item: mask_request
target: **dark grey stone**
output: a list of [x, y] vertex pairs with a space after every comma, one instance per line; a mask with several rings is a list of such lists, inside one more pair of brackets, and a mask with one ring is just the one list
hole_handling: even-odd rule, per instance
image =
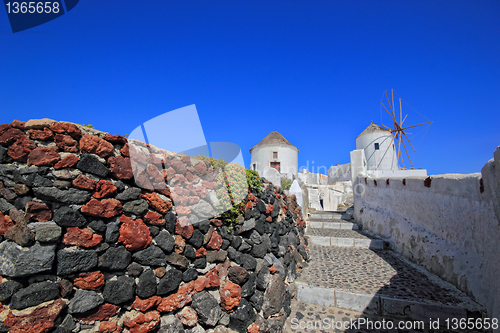
[[175, 268], [170, 268], [160, 280], [157, 286], [157, 295], [165, 295], [177, 290], [180, 284], [183, 280], [183, 273]]
[[105, 241], [108, 243], [114, 243], [118, 241], [120, 235], [119, 231], [120, 227], [120, 222], [119, 218], [114, 219], [116, 220], [107, 223], [106, 228], [105, 237]]
[[271, 212], [271, 217], [275, 218], [276, 217], [279, 215], [280, 208], [279, 204], [276, 203], [273, 207], [273, 210]]
[[66, 190], [70, 188], [71, 186], [71, 182], [62, 180], [55, 180], [52, 185], [62, 190]]
[[123, 211], [127, 213], [130, 213], [136, 215], [142, 215], [148, 211], [148, 203], [143, 199], [137, 199], [139, 200], [130, 201], [123, 204]]
[[167, 262], [166, 256], [163, 251], [157, 246], [150, 244], [146, 249], [135, 252], [132, 256], [133, 260], [138, 263], [142, 265], [151, 266], [165, 266]]
[[210, 221], [206, 220], [203, 220], [193, 225], [201, 232], [201, 233], [206, 234], [208, 231], [210, 227]]
[[206, 258], [204, 257], [200, 257], [202, 258], [198, 258], [193, 261], [193, 267], [199, 269], [204, 269], [206, 267], [207, 263]]
[[172, 210], [169, 210], [165, 216], [166, 224], [165, 223], [165, 228], [170, 234], [174, 234], [175, 229], [175, 225], [177, 221], [177, 217], [176, 216], [173, 212]]
[[175, 245], [175, 240], [173, 236], [167, 231], [166, 230], [162, 230], [154, 239], [156, 243], [161, 249], [167, 253], [168, 253], [172, 252]]
[[171, 265], [182, 269], [184, 269], [183, 270], [187, 268], [190, 263], [190, 261], [184, 256], [176, 253], [172, 253], [166, 256], [166, 258], [167, 262]]
[[101, 220], [94, 220], [88, 224], [87, 227], [91, 228], [94, 232], [98, 232], [101, 233], [106, 231], [107, 227], [107, 225]]
[[0, 198], [0, 211], [5, 214], [6, 213], [15, 207], [3, 198]]
[[138, 198], [141, 193], [141, 189], [135, 187], [131, 187], [127, 189], [126, 189], [121, 193], [117, 194], [115, 198], [122, 201], [134, 200]]
[[10, 304], [10, 308], [20, 310], [28, 307], [35, 306], [39, 304], [59, 297], [59, 288], [58, 284], [51, 282], [40, 282], [38, 283], [34, 283], [25, 288], [21, 289], [12, 295]]
[[2, 303], [8, 302], [12, 295], [16, 292], [20, 290], [23, 286], [22, 284], [18, 282], [13, 280], [9, 280], [4, 282], [0, 284], [0, 302], [4, 302]]
[[244, 284], [248, 281], [249, 275], [248, 271], [244, 268], [240, 266], [231, 266], [228, 271], [228, 277], [230, 281], [241, 286], [242, 285]]
[[49, 187], [53, 186], [53, 181], [50, 180], [37, 174], [33, 176], [35, 177], [34, 178], [30, 186], [31, 187]]
[[63, 227], [82, 227], [86, 226], [87, 222], [84, 216], [78, 211], [66, 206], [59, 207], [54, 213], [53, 220], [59, 225]]
[[270, 271], [268, 267], [262, 267], [260, 271], [258, 272], [256, 282], [256, 287], [260, 290], [265, 291], [268, 286], [271, 279], [271, 275]]
[[257, 202], [256, 209], [261, 213], [265, 213], [267, 209], [266, 205], [265, 204], [262, 200], [258, 199], [260, 200], [257, 200]]
[[202, 325], [211, 326], [215, 326], [219, 320], [221, 316], [221, 309], [217, 301], [208, 291], [203, 291], [196, 294], [192, 297], [192, 302], [191, 307], [197, 312], [198, 316], [198, 320]]
[[228, 253], [228, 257], [230, 260], [235, 262], [238, 263], [240, 262], [240, 256], [243, 255], [232, 247], [229, 247], [227, 251]]
[[248, 276], [248, 280], [242, 285], [241, 294], [242, 297], [247, 298], [253, 295], [256, 290], [256, 286], [257, 274], [255, 273], [250, 273]]
[[196, 252], [194, 248], [190, 245], [186, 245], [184, 249], [183, 255], [187, 258], [193, 260], [196, 258]]
[[156, 277], [153, 270], [147, 270], [141, 274], [136, 288], [136, 295], [143, 299], [151, 297], [155, 295], [157, 291], [157, 288]]
[[224, 262], [226, 259], [227, 255], [227, 251], [221, 250], [217, 250], [219, 251], [207, 251], [206, 258], [207, 261], [210, 262]]
[[28, 226], [31, 230], [35, 232], [35, 239], [40, 242], [45, 243], [53, 243], [58, 241], [61, 235], [62, 231], [61, 227], [54, 222], [48, 221], [50, 222], [37, 222], [28, 224]]
[[259, 312], [261, 311], [264, 300], [264, 292], [259, 290], [256, 290], [254, 294], [251, 296], [250, 301], [250, 302], [257, 312]]
[[0, 275], [15, 277], [22, 277], [44, 272], [50, 271], [55, 258], [55, 251], [56, 245], [42, 245], [37, 242], [32, 246], [28, 248], [24, 248], [11, 241], [5, 240], [0, 245], [0, 267]]
[[140, 276], [144, 269], [142, 266], [134, 262], [131, 263], [131, 264], [127, 266], [127, 271], [128, 275], [136, 277]]
[[261, 237], [261, 243], [259, 244], [255, 244], [252, 249], [250, 253], [253, 256], [257, 258], [264, 258], [265, 255], [270, 251], [271, 247], [271, 242], [268, 234], [266, 234]]
[[247, 328], [250, 324], [254, 322], [256, 318], [256, 314], [252, 306], [246, 299], [242, 298], [236, 310], [230, 314], [230, 319], [229, 328], [236, 331], [240, 333], [247, 333]]
[[75, 246], [61, 249], [57, 251], [57, 275], [63, 275], [87, 271], [97, 266], [98, 262], [97, 253], [92, 250], [86, 250]]
[[98, 264], [99, 268], [106, 270], [113, 271], [121, 271], [126, 269], [130, 262], [132, 258], [132, 254], [123, 246], [119, 246], [117, 247], [111, 247], [105, 251], [103, 255], [99, 257]]
[[157, 226], [147, 225], [148, 229], [150, 232], [151, 237], [155, 237], [159, 234], [160, 230], [161, 229]]
[[256, 222], [254, 218], [252, 218], [250, 219], [245, 221], [242, 227], [241, 232], [245, 232], [254, 229], [255, 225]]
[[194, 280], [198, 277], [198, 273], [196, 269], [190, 267], [183, 272], [183, 280], [184, 282], [188, 282]]
[[247, 239], [246, 241], [243, 241], [238, 249], [238, 251], [245, 253], [247, 253], [251, 251], [252, 247], [249, 243]]
[[71, 299], [68, 308], [69, 313], [73, 314], [76, 313], [83, 313], [90, 310], [94, 309], [104, 303], [104, 299], [95, 291], [89, 290], [85, 290], [77, 289], [74, 295]]
[[108, 168], [102, 164], [96, 156], [89, 154], [82, 154], [80, 161], [76, 165], [77, 168], [84, 172], [87, 172], [98, 176], [102, 178], [106, 177], [110, 172]]
[[121, 304], [134, 299], [135, 281], [133, 277], [118, 276], [116, 280], [110, 280], [106, 281], [103, 292], [103, 297], [105, 301], [116, 305]]
[[68, 190], [61, 190], [57, 188], [53, 187], [40, 187], [36, 188], [33, 188], [33, 192], [37, 198], [43, 200], [54, 201], [59, 202], [65, 204], [81, 204], [85, 203], [90, 200], [91, 194], [85, 191], [72, 188]]
[[238, 236], [234, 236], [232, 241], [231, 243], [231, 247], [233, 247], [235, 249], [239, 248], [241, 245], [242, 241], [242, 237]]
[[203, 240], [204, 236], [202, 232], [201, 231], [197, 229], [193, 229], [193, 233], [191, 237], [188, 241], [187, 239], [187, 243], [192, 245], [195, 248], [200, 248], [203, 244]]
[[256, 267], [257, 263], [256, 259], [252, 256], [248, 254], [242, 254], [239, 258], [240, 262], [236, 262], [240, 265], [246, 269], [252, 271], [254, 271]]
[[267, 288], [264, 294], [264, 302], [262, 308], [263, 314], [265, 318], [278, 313], [283, 307], [285, 301], [286, 291], [286, 287], [284, 281], [279, 275], [275, 274], [271, 277], [271, 279]]

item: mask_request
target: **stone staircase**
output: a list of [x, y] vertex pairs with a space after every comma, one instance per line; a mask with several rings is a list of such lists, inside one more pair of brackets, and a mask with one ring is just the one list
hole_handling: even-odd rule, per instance
[[[444, 332], [481, 332], [481, 330], [460, 330], [459, 321], [482, 319], [484, 312], [483, 308], [453, 286], [390, 250], [389, 243], [378, 237], [362, 230], [362, 226], [353, 220], [351, 210], [345, 211], [311, 213], [307, 222], [306, 236], [309, 240], [310, 260], [296, 281], [296, 298], [292, 303], [292, 312], [285, 326], [285, 332]], [[372, 321], [372, 326], [333, 327], [333, 322], [338, 323], [351, 320], [360, 324]], [[375, 325], [390, 321], [393, 328], [387, 326], [385, 330]], [[403, 324], [404, 330], [396, 329]], [[325, 323], [330, 323], [331, 327], [326, 327]]]

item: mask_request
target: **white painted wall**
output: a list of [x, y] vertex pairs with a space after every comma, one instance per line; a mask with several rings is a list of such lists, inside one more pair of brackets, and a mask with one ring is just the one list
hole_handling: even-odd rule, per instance
[[[365, 156], [367, 163], [367, 170], [389, 170], [398, 169], [396, 157], [397, 158], [396, 152], [393, 146], [393, 141], [391, 144], [392, 137], [391, 133], [387, 131], [376, 131], [378, 132], [369, 133], [361, 135], [356, 138], [356, 150], [364, 149]], [[379, 143], [379, 149], [375, 151], [375, 143]]]
[[[401, 178], [391, 178], [388, 185], [385, 178], [373, 178], [357, 177], [354, 186], [354, 218], [363, 224], [363, 228], [376, 233], [388, 239], [395, 250], [411, 260], [420, 264], [445, 280], [453, 284], [469, 295], [486, 308], [489, 317], [500, 318], [500, 212], [498, 198], [500, 198], [500, 146], [495, 153], [495, 159], [488, 162], [480, 173], [465, 175], [450, 174], [430, 176], [431, 182], [429, 187], [424, 186], [424, 177], [405, 178], [405, 186]], [[481, 192], [481, 177], [485, 191]]]
[[[250, 169], [257, 171], [261, 175], [266, 168], [269, 167], [271, 162], [280, 162], [280, 170], [282, 174], [289, 174], [297, 176], [298, 170], [298, 149], [290, 145], [278, 144], [273, 144], [269, 145], [265, 145], [252, 148]], [[273, 152], [278, 152], [278, 158], [274, 159], [273, 156]]]

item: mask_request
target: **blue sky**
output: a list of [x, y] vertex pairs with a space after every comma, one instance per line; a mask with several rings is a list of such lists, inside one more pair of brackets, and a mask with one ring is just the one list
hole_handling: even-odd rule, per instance
[[[104, 1], [82, 0], [73, 10], [55, 20], [34, 28], [13, 34], [5, 11], [0, 11], [0, 122], [44, 117], [93, 125], [98, 129], [115, 134], [126, 134], [147, 121], [168, 111], [195, 104], [202, 124], [206, 140], [210, 142], [234, 142], [240, 146], [247, 166], [250, 162], [249, 149], [272, 131], [277, 131], [300, 149], [298, 165], [329, 165], [349, 162], [349, 151], [355, 149], [355, 138], [372, 121], [381, 124], [380, 103], [384, 89], [392, 89], [403, 98], [410, 121], [433, 120], [433, 124], [420, 135], [413, 160], [416, 167], [427, 168], [430, 174], [479, 172], [500, 142], [500, 1], [226, 1], [164, 1]], [[180, 129], [174, 124], [167, 124], [163, 130], [174, 133]]]

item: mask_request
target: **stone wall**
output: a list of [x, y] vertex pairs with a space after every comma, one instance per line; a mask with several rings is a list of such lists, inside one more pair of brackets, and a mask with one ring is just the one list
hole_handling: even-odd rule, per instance
[[481, 173], [466, 175], [449, 174], [426, 177], [398, 178], [369, 178], [358, 176], [353, 187], [354, 193], [354, 214], [356, 219], [363, 224], [363, 228], [379, 234], [389, 240], [394, 249], [411, 260], [423, 265], [432, 272], [459, 288], [485, 307], [490, 318], [500, 318], [500, 251], [498, 245], [500, 241], [500, 151], [498, 147], [493, 158], [486, 164]]
[[[130, 155], [132, 148], [126, 138], [67, 123], [45, 120], [0, 124], [0, 332], [190, 332], [279, 332], [290, 312], [291, 282], [295, 279], [297, 270], [307, 256], [303, 235], [305, 225], [294, 197], [286, 197], [281, 188], [265, 183], [260, 191], [249, 192], [245, 197], [243, 213], [232, 225], [220, 217], [202, 217], [215, 202], [209, 199], [217, 183], [215, 173], [209, 163], [157, 149], [142, 143], [133, 143], [150, 154], [139, 154], [142, 160], [131, 162]], [[163, 185], [168, 178], [173, 178], [177, 184], [190, 181], [185, 187], [177, 186], [178, 193]], [[204, 208], [193, 212], [188, 208], [199, 203]]]

